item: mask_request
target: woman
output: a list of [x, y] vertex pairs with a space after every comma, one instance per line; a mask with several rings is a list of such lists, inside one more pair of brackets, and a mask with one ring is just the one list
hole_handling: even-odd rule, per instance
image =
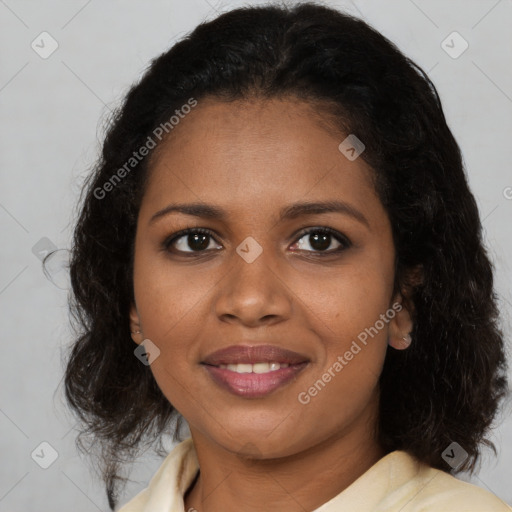
[[[482, 242], [478, 210], [464, 173], [460, 151], [447, 125], [436, 89], [420, 68], [366, 23], [324, 6], [307, 3], [291, 8], [274, 6], [236, 9], [202, 25], [153, 62], [140, 82], [130, 90], [105, 139], [102, 157], [88, 183], [74, 236], [71, 266], [74, 313], [80, 327], [65, 374], [66, 397], [84, 424], [84, 433], [98, 446], [111, 509], [117, 505], [122, 460], [132, 461], [139, 449], [171, 432], [180, 443], [166, 458], [148, 486], [123, 507], [120, 512], [243, 511], [503, 511], [511, 509], [492, 493], [454, 478], [449, 471], [473, 470], [506, 388], [504, 350], [494, 293], [492, 267]], [[180, 418], [186, 419], [192, 437], [179, 439]]]

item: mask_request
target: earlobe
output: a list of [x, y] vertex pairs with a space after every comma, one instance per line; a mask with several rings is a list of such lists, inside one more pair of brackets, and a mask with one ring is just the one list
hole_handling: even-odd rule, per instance
[[136, 344], [140, 345], [144, 338], [141, 327], [139, 315], [135, 304], [132, 304], [130, 311], [130, 330], [132, 339]]
[[390, 322], [389, 327], [388, 344], [392, 347], [398, 350], [403, 350], [408, 348], [412, 341], [411, 334], [413, 327], [412, 315], [410, 310], [413, 308], [411, 300], [404, 300], [403, 295], [399, 293], [395, 298], [393, 304], [400, 303], [400, 309], [396, 308], [397, 310], [395, 316]]
[[397, 308], [397, 313], [390, 323], [389, 330], [388, 344], [398, 350], [403, 350], [408, 348], [412, 342], [411, 333], [414, 326], [413, 318], [414, 312], [414, 303], [412, 299], [414, 289], [422, 284], [424, 280], [423, 265], [420, 264], [408, 270], [406, 277], [406, 281], [401, 291], [396, 294], [392, 304], [400, 303], [400, 308]]
[[398, 350], [403, 350], [407, 349], [410, 345], [412, 341], [411, 335], [407, 334], [400, 339], [399, 339], [395, 337], [390, 337], [388, 341], [389, 345]]

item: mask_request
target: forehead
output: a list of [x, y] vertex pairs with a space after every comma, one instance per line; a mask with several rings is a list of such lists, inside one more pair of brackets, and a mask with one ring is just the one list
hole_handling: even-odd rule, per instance
[[372, 171], [362, 158], [350, 161], [337, 148], [347, 136], [339, 131], [310, 104], [289, 98], [285, 99], [259, 99], [224, 102], [207, 99], [198, 102], [198, 106], [182, 119], [169, 138], [163, 141], [151, 166], [148, 185], [141, 209], [141, 216], [150, 204], [154, 210], [173, 200], [201, 201], [221, 205], [228, 205], [233, 211], [242, 210], [257, 212], [265, 208], [305, 199], [309, 200], [342, 199], [350, 202], [356, 207], [368, 209], [378, 200], [371, 181]]

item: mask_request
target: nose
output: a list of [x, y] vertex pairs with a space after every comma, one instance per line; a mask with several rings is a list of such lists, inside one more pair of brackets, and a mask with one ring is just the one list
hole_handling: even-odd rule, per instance
[[290, 318], [294, 300], [294, 295], [286, 281], [286, 273], [280, 265], [273, 258], [270, 250], [264, 250], [254, 261], [248, 262], [237, 254], [234, 255], [234, 262], [231, 268], [217, 286], [215, 298], [215, 312], [220, 320], [226, 322], [236, 322], [253, 327], [260, 325], [270, 325], [284, 321]]

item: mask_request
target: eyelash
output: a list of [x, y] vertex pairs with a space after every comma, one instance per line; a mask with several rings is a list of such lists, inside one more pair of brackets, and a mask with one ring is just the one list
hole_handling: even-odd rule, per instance
[[[352, 246], [350, 240], [336, 230], [326, 227], [316, 227], [314, 228], [307, 228], [298, 233], [296, 238], [294, 244], [306, 235], [316, 233], [323, 235], [330, 235], [342, 245], [335, 250], [325, 251], [304, 251], [313, 254], [316, 256], [325, 257], [340, 253]], [[187, 228], [176, 233], [165, 239], [162, 245], [163, 250], [169, 251], [170, 246], [175, 242], [186, 235], [193, 233], [208, 235], [216, 241], [213, 233], [209, 229], [201, 228]], [[178, 251], [179, 254], [191, 255], [209, 252], [207, 249], [202, 251]]]

